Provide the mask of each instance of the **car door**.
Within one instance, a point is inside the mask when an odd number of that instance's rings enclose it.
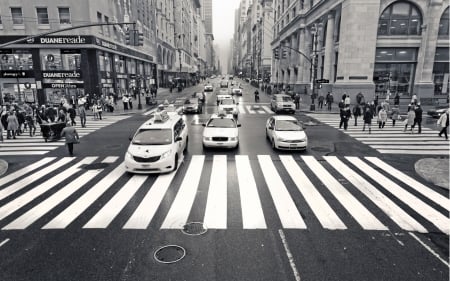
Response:
[[[266,129],[267,127],[267,134],[270,140],[271,139],[273,138],[273,134],[275,123],[275,121],[273,117],[271,117],[267,122]]]

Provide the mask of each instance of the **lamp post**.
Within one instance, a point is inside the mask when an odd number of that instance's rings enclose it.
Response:
[[[318,57],[318,47],[317,49],[318,41],[318,34],[321,28],[322,23],[314,23],[312,27],[311,28],[311,32],[313,36],[313,58],[311,66],[312,78],[312,88],[311,101],[310,110],[313,111],[315,110],[315,99],[317,95],[317,79]]]

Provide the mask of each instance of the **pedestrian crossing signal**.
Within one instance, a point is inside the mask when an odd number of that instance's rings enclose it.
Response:
[[[279,50],[280,49],[276,48],[274,50],[274,57],[275,59],[279,59]]]

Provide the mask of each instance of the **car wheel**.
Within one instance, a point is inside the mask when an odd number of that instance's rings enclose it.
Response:
[[[173,170],[171,171],[176,171],[178,166],[178,154],[176,154],[174,160]]]

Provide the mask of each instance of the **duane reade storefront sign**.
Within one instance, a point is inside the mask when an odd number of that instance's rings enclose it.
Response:
[[[42,44],[85,44],[86,42],[86,38],[80,36],[76,36],[70,37],[66,36],[62,37],[63,36],[59,37],[43,37],[39,38],[39,43]]]

